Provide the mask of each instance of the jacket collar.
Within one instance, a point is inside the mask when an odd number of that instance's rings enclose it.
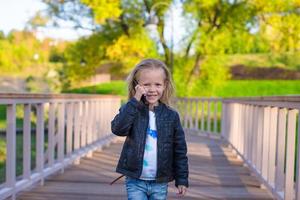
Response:
[[[163,109],[164,105],[165,104],[159,101],[159,104],[156,106],[154,106],[154,110],[153,110],[156,115],[159,115]],[[142,103],[143,106],[145,110],[149,111],[149,107],[148,104]]]

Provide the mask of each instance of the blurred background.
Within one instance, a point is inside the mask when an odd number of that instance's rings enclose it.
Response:
[[[171,70],[176,87],[176,96],[202,96],[214,96],[223,97],[300,94],[300,0],[201,0],[90,0],[0,0],[0,92],[66,93],[89,93],[126,95],[126,85],[125,80],[128,73],[141,59],[151,57],[163,60]]]

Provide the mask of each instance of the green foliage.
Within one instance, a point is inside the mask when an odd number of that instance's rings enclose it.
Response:
[[[49,61],[50,53],[55,50],[57,54],[62,52],[65,46],[61,44],[48,39],[41,41],[37,39],[33,33],[26,31],[13,31],[6,37],[0,40],[0,65],[1,75],[11,76],[15,76],[27,79],[27,88],[32,92],[45,92],[45,90],[42,90],[40,83],[35,82],[34,80],[39,80],[44,83],[49,83],[48,89],[49,87],[52,92],[56,92],[60,90],[60,84],[58,81],[57,71],[60,67],[60,63],[50,63]]]
[[[5,35],[3,31],[0,30],[0,40],[4,40],[5,39]]]
[[[229,77],[228,70],[224,65],[224,60],[219,55],[218,57],[214,56],[206,57],[201,67],[202,69],[199,78],[194,80],[193,83],[194,83],[191,89],[190,96],[195,96],[199,94],[202,94],[202,96],[213,96],[218,89],[220,89],[220,88]]]
[[[95,69],[101,64],[101,61],[105,52],[104,53],[105,44],[102,44],[103,38],[99,35],[95,34],[87,38],[82,38],[75,43],[68,46],[65,52],[63,57],[64,65],[60,72],[61,81],[63,82],[64,89],[71,85],[76,85],[76,83],[89,77],[95,73]]]
[[[140,59],[147,57],[156,57],[157,55],[154,42],[149,37],[143,29],[140,29],[139,32],[134,32],[129,35],[123,35],[108,25],[107,29],[98,32],[86,38],[82,38],[75,43],[69,46],[66,50],[63,57],[64,63],[61,73],[61,80],[63,81],[64,89],[71,87],[76,87],[77,83],[95,74],[96,70],[105,64],[109,63],[121,74],[127,73]]]
[[[207,96],[215,90],[211,85],[217,88],[228,76],[226,70],[220,66],[228,62],[222,59],[223,55],[231,54],[272,53],[266,62],[276,66],[299,68],[297,52],[300,46],[300,26],[299,9],[300,3],[296,0],[289,0],[285,1],[279,0],[272,1],[264,0],[244,0],[240,1],[224,0],[214,0],[210,1],[202,0],[165,1],[157,0],[150,1],[128,0],[91,0],[53,1],[43,0],[48,6],[48,16],[43,13],[37,13],[31,21],[33,25],[44,25],[59,19],[71,20],[75,28],[87,28],[93,32],[91,36],[84,37],[70,44],[65,51],[51,47],[47,41],[38,41],[31,32],[13,32],[6,37],[0,33],[0,68],[2,73],[19,73],[26,77],[34,73],[38,73],[55,88],[59,88],[59,81],[63,82],[63,88],[75,87],[81,81],[95,74],[96,70],[108,64],[112,65],[112,72],[117,74],[124,75],[140,60],[147,57],[162,58],[170,67],[171,59],[171,54],[165,27],[169,18],[164,15],[172,9],[171,5],[182,4],[185,18],[185,24],[189,24],[188,30],[179,50],[174,54],[175,64],[173,74],[179,94],[183,95],[187,94],[193,95],[199,92],[199,88],[193,85],[201,84]],[[157,21],[156,28],[157,33],[156,38],[152,38],[145,25],[150,21],[151,17],[156,17]],[[59,79],[47,76],[53,68],[59,75]],[[251,60],[249,65],[256,65],[259,61]],[[32,91],[36,91],[34,84],[29,85]],[[211,58],[216,55],[222,55],[215,58]],[[290,54],[281,54],[288,51]],[[23,72],[29,70],[28,74]]]
[[[293,69],[300,70],[300,53],[298,52],[296,53],[292,53],[278,54],[280,55],[276,54],[278,55],[271,58],[273,58],[275,57],[275,60],[283,64],[283,66],[288,68],[289,67]]]
[[[30,27],[34,30],[35,30],[39,27],[46,26],[46,25],[49,20],[47,16],[43,16],[41,12],[39,11],[34,15],[36,16],[34,16],[30,19],[28,23]]]
[[[193,60],[191,59],[185,60],[187,59],[182,58],[180,59],[176,59],[175,63],[174,64],[174,69],[173,76],[175,87],[175,91],[177,96],[182,96],[180,97],[187,96],[188,94],[187,86],[187,82],[186,78],[192,69],[193,64]]]
[[[106,20],[111,19],[113,20],[118,18],[121,15],[122,11],[120,8],[120,1],[118,0],[81,0],[82,4],[83,3],[93,10],[94,19],[97,23],[101,24],[105,23]]]
[[[79,88],[68,90],[62,91],[65,93],[73,93],[92,94],[110,94],[114,95],[127,96],[127,86],[125,82],[123,81],[113,81],[109,83],[105,83],[93,86]]]
[[[226,61],[223,66],[229,67],[235,65],[243,65],[249,67],[278,67],[285,68],[293,70],[300,70],[300,52],[295,52],[297,53],[270,53],[248,54],[238,54],[224,55],[225,58],[226,56]]]
[[[127,73],[142,59],[148,57],[158,57],[158,56],[155,50],[155,46],[154,42],[150,39],[144,31],[142,29],[140,33],[135,33],[130,36],[123,35],[116,39],[116,40],[113,44],[108,47],[106,53],[109,59],[122,63],[123,63],[123,67],[124,68],[118,69]]]
[[[193,61],[186,62],[185,59],[181,59],[181,62],[176,62],[173,78],[174,77],[177,95],[182,97],[187,96],[196,96],[200,94],[203,96],[213,96],[215,93],[229,77],[228,68],[224,66],[225,58],[221,56],[207,56],[202,58],[199,64],[199,68],[192,68]],[[186,79],[191,75],[189,80]]]

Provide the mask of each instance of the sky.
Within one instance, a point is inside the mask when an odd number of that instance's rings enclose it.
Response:
[[[37,11],[45,9],[47,7],[39,0],[0,0],[0,30],[7,34],[13,29],[19,30],[23,30],[26,24],[30,18],[34,16]],[[173,20],[168,20],[166,30],[165,32],[167,40],[170,44],[170,38],[173,37],[175,50],[177,45],[184,35],[184,29],[185,31],[183,20],[179,18],[180,14],[181,8],[177,6],[172,6],[172,12],[167,13],[167,17],[171,19],[171,13]],[[75,31],[71,29],[51,29],[39,28],[37,36],[41,39],[45,37],[49,37],[58,39],[71,40],[75,40],[81,36],[89,34],[89,32],[81,32]],[[173,23],[173,32],[171,26]],[[163,6],[162,4],[158,6]]]
[[[0,30],[7,34],[13,29],[19,30],[23,30],[30,18],[34,16],[37,11],[45,9],[47,7],[39,0],[0,0]],[[37,36],[41,39],[45,37],[49,37],[59,39],[70,40],[74,40],[83,35],[88,33],[79,32],[69,29],[53,29],[55,28],[49,29],[39,28]]]
[[[0,30],[4,31],[5,35],[6,34],[12,29],[16,29],[21,30],[24,28],[26,22],[34,15],[36,11],[43,8],[44,7],[42,3],[41,3],[37,0],[0,0]]]

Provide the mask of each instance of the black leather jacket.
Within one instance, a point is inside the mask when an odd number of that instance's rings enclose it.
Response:
[[[175,180],[176,187],[179,185],[184,185],[188,188],[188,167],[187,148],[184,133],[180,121],[178,113],[174,110],[162,103],[158,103],[160,104],[154,108],[156,119],[156,124],[158,136],[157,139],[157,169],[156,182],[169,182]],[[127,136],[124,144],[116,170],[118,172],[124,175],[135,178],[139,178],[142,172],[144,149],[146,138],[146,132],[149,120],[149,107],[133,98],[120,108],[119,112],[115,117],[111,123],[112,132],[116,135],[121,136]]]

